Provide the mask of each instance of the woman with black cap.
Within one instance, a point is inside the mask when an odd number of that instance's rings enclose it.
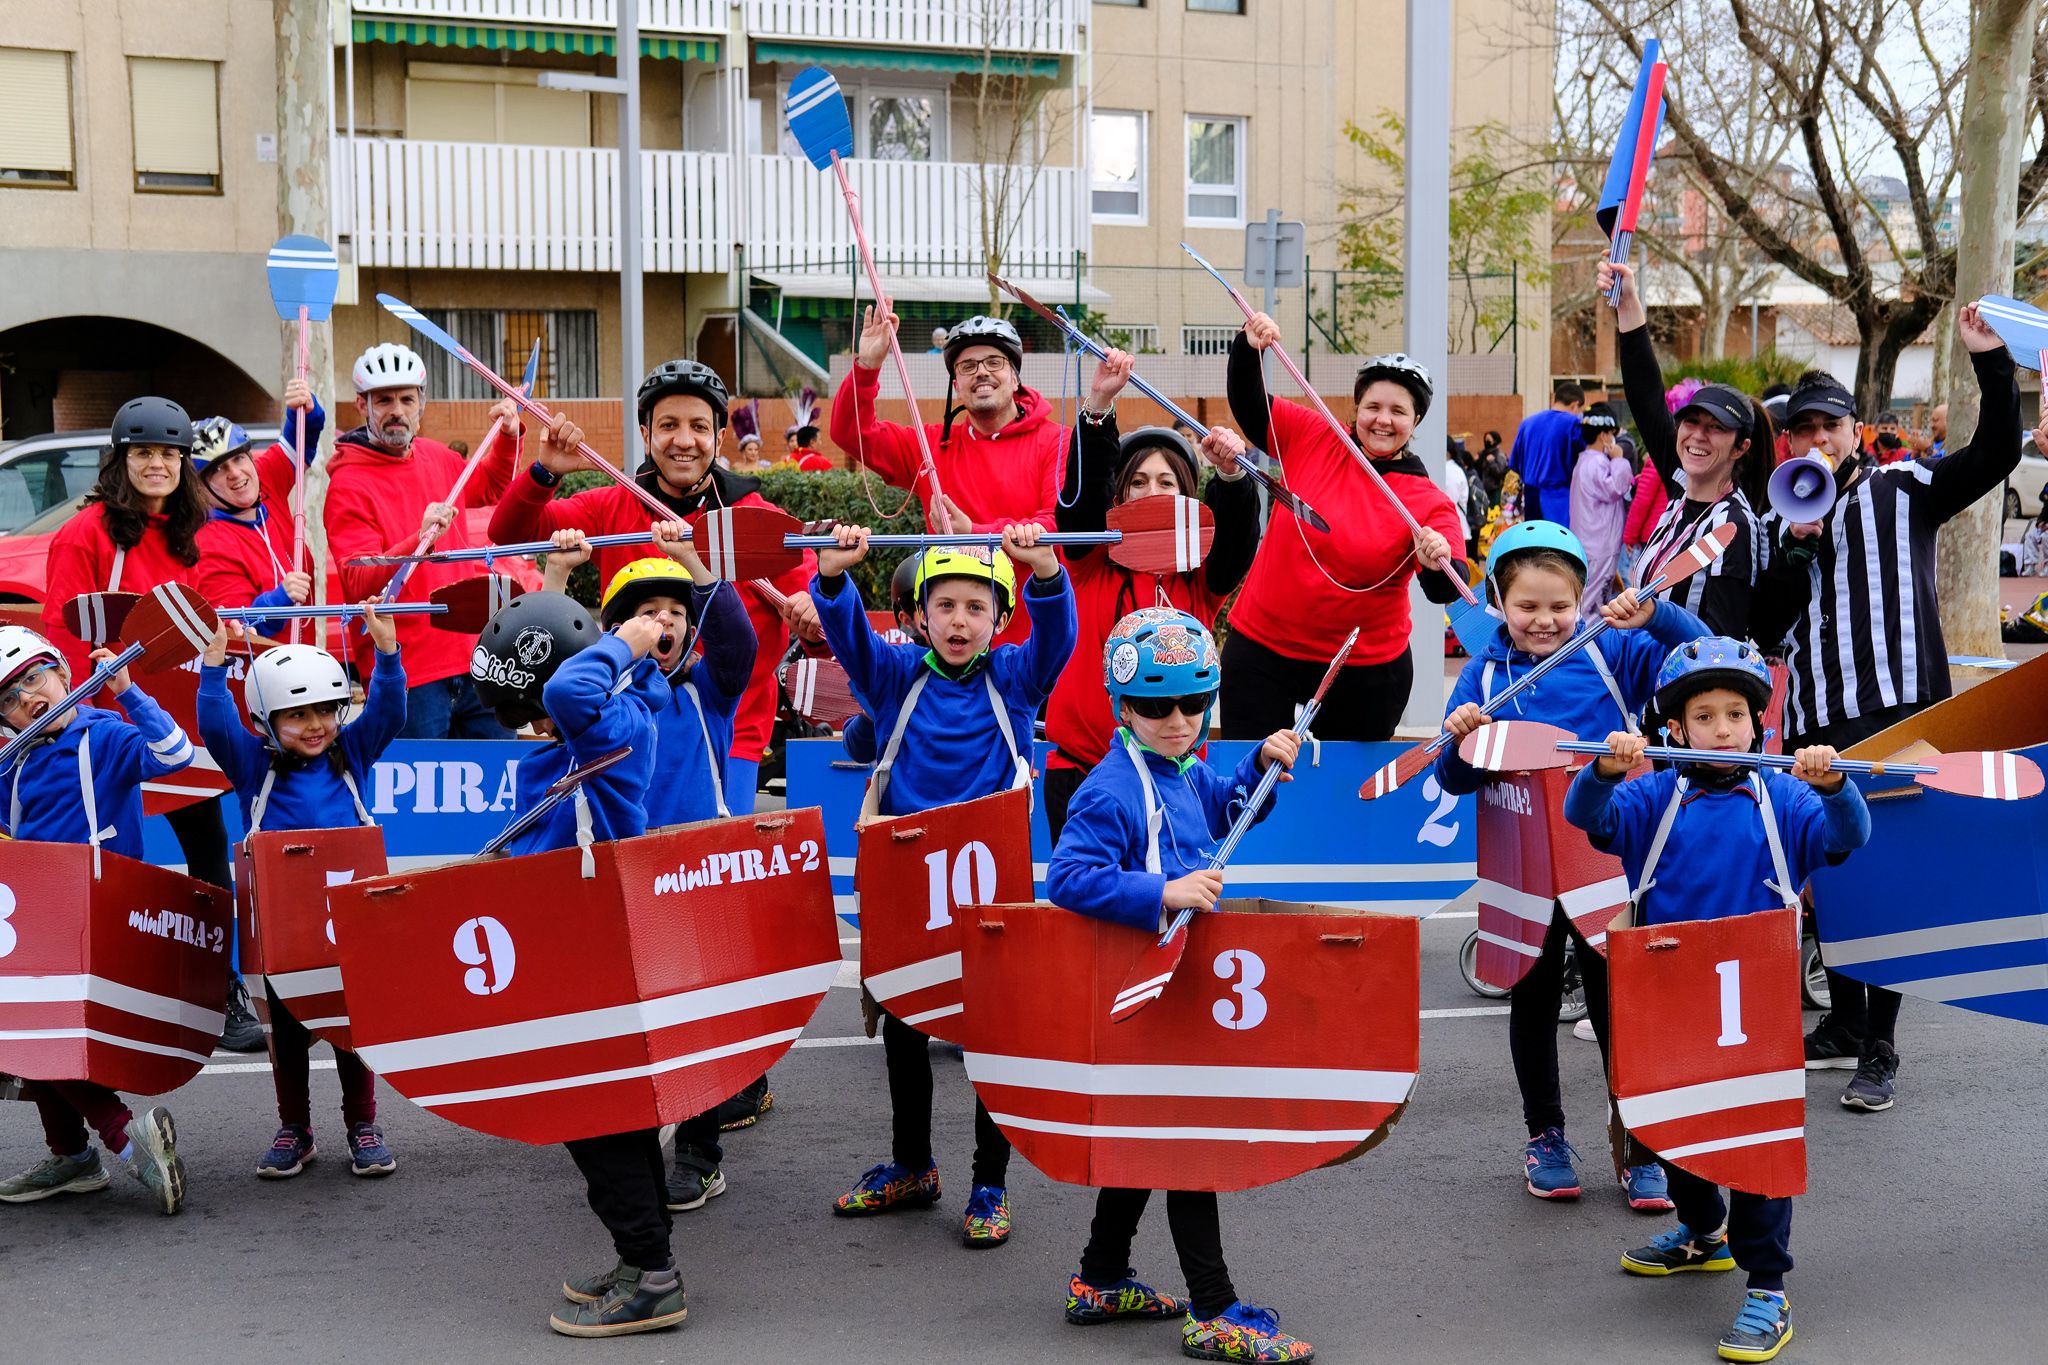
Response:
[[[1046,764],[1045,801],[1048,824],[1056,843],[1069,801],[1088,771],[1108,753],[1116,725],[1100,661],[1109,632],[1127,613],[1159,604],[1184,609],[1209,627],[1249,569],[1260,540],[1258,491],[1233,457],[1247,449],[1234,432],[1216,426],[1200,444],[1201,458],[1216,470],[1199,494],[1214,516],[1215,537],[1203,567],[1187,573],[1161,576],[1137,574],[1116,564],[1105,550],[1071,546],[1063,552],[1075,593],[1080,631],[1077,644],[1046,705],[1046,734],[1054,747]],[[1113,349],[1098,363],[1078,424],[1057,517],[1059,531],[1103,530],[1111,507],[1148,495],[1196,496],[1201,482],[1195,446],[1173,429],[1147,426],[1120,438],[1114,404],[1134,364],[1129,353]]]
[[[1664,381],[1647,328],[1647,315],[1630,265],[1601,262],[1595,284],[1604,294],[1618,275],[1623,285],[1616,318],[1619,358],[1630,411],[1642,436],[1644,452],[1662,477],[1671,500],[1635,562],[1631,586],[1648,581],[1674,555],[1704,535],[1730,523],[1738,529],[1724,555],[1680,587],[1676,600],[1719,634],[1741,639],[1749,636],[1750,598],[1766,558],[1757,519],[1772,466],[1773,438],[1768,413],[1742,393],[1725,385],[1703,385],[1673,414],[1666,406]]]

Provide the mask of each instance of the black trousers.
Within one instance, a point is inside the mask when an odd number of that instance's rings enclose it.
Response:
[[[1051,842],[1056,847],[1065,822],[1072,798],[1091,769],[1048,766],[1045,771],[1042,796]]]
[[[660,1271],[673,1265],[670,1243],[671,1216],[666,1208],[667,1184],[657,1129],[574,1140],[564,1144],[586,1180],[589,1207],[611,1234],[619,1259],[644,1271]]]
[[[1198,1319],[1214,1318],[1237,1300],[1221,1247],[1218,1196],[1209,1192],[1168,1191],[1165,1195],[1169,1228],[1187,1285],[1193,1314]],[[1099,1191],[1089,1239],[1081,1260],[1080,1277],[1091,1286],[1106,1287],[1132,1275],[1131,1244],[1152,1191],[1141,1189],[1106,1188]]]
[[[172,810],[165,816],[185,857],[188,874],[196,879],[224,889],[231,887],[231,860],[220,796]]]
[[[1732,1190],[1725,1206],[1719,1189],[1708,1181],[1680,1169],[1663,1161],[1678,1220],[1695,1233],[1711,1233],[1727,1220],[1729,1248],[1737,1264],[1748,1273],[1748,1288],[1783,1293],[1785,1275],[1795,1265],[1788,1247],[1793,1205],[1791,1198],[1770,1198]]]
[[[1609,1011],[1607,960],[1591,946],[1559,907],[1555,907],[1541,953],[1522,980],[1510,992],[1509,1039],[1511,1056],[1522,1100],[1527,1131],[1531,1138],[1548,1128],[1565,1126],[1558,1062],[1558,1016],[1563,996],[1563,958],[1569,937],[1606,1075]],[[1630,1136],[1622,1164],[1628,1166],[1648,1164],[1652,1156]]]
[[[674,1136],[675,1161],[677,1169],[691,1168],[707,1175],[718,1170],[722,1162],[722,1148],[720,1114],[727,1106],[749,1098],[765,1088],[766,1074],[742,1089],[739,1094],[704,1112],[678,1123]]]
[[[892,1160],[914,1174],[932,1165],[931,1126],[933,1083],[928,1037],[885,1012],[883,1022],[883,1038],[892,1110]],[[972,1169],[973,1184],[1005,1188],[1011,1145],[977,1097],[975,1112],[976,1143]]]
[[[1233,630],[1222,648],[1222,738],[1238,740],[1258,740],[1295,724],[1299,706],[1310,700],[1328,667],[1326,662],[1290,659]],[[1414,677],[1412,657],[1407,652],[1385,663],[1348,666],[1341,670],[1324,701],[1314,732],[1320,740],[1383,742],[1392,737],[1410,693]]]

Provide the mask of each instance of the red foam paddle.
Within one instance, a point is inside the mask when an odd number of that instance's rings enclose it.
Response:
[[[61,613],[65,628],[90,647],[99,647],[119,638],[128,614],[141,598],[139,593],[120,591],[83,593],[64,604]]]
[[[1491,773],[1520,773],[1568,767],[1573,757],[1559,746],[1576,738],[1569,732],[1539,721],[1494,721],[1469,733],[1459,742],[1458,753],[1472,768]]]
[[[515,580],[505,575],[488,574],[459,580],[436,589],[430,594],[430,601],[447,607],[446,613],[432,618],[433,626],[453,632],[472,635],[481,633],[493,615],[527,590]]]
[[[1109,557],[1119,565],[1134,572],[1163,576],[1190,572],[1204,564],[1215,536],[1213,512],[1195,497],[1159,495],[1135,499],[1111,508],[1106,519],[1110,529],[1121,532],[1123,540],[1108,550]]]
[[[835,658],[807,656],[796,659],[787,672],[786,686],[790,709],[808,722],[839,729],[863,710],[852,693],[849,677]]]

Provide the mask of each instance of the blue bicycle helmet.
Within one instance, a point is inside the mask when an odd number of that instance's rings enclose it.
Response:
[[[1545,520],[1520,522],[1499,534],[1493,542],[1485,566],[1486,576],[1492,578],[1508,557],[1520,552],[1536,550],[1549,550],[1563,555],[1577,563],[1582,580],[1587,571],[1588,556],[1580,539],[1565,526]]]
[[[1655,699],[1658,713],[1666,719],[1678,719],[1686,703],[1700,692],[1714,688],[1730,688],[1748,697],[1759,725],[1764,711],[1769,706],[1774,690],[1769,667],[1758,650],[1749,643],[1724,636],[1707,636],[1674,648],[1657,675]]]
[[[197,471],[204,473],[211,462],[247,452],[252,444],[251,439],[245,428],[225,417],[215,416],[196,423],[193,428],[192,464]]]
[[[1122,724],[1122,702],[1125,697],[1177,697],[1216,692],[1220,685],[1220,663],[1212,635],[1197,617],[1176,608],[1155,606],[1137,610],[1123,617],[1108,635],[1104,649],[1104,680],[1115,723]],[[1206,740],[1210,726],[1206,714],[1196,747]]]

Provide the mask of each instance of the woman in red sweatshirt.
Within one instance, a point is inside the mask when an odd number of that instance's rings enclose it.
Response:
[[[1046,705],[1046,736],[1054,747],[1045,766],[1045,807],[1052,838],[1057,842],[1069,801],[1088,771],[1108,753],[1116,723],[1100,663],[1110,630],[1131,611],[1159,604],[1181,608],[1212,628],[1228,596],[1244,578],[1260,542],[1260,501],[1256,487],[1232,457],[1246,448],[1232,431],[1217,427],[1201,442],[1202,457],[1215,471],[1199,494],[1214,516],[1215,536],[1203,566],[1192,572],[1160,576],[1135,573],[1116,564],[1105,549],[1067,547],[1064,553],[1075,595],[1079,628],[1078,642]],[[1201,480],[1195,449],[1176,430],[1146,427],[1119,439],[1114,402],[1131,373],[1132,357],[1113,349],[1097,366],[1086,405],[1082,409],[1062,499],[1056,510],[1059,531],[1103,530],[1111,507],[1148,495],[1196,495]]]
[[[1465,575],[1457,511],[1408,444],[1434,393],[1424,368],[1402,355],[1375,357],[1361,368],[1353,391],[1357,409],[1349,449],[1317,414],[1299,402],[1274,400],[1265,388],[1258,353],[1280,339],[1272,318],[1257,313],[1232,342],[1227,381],[1229,404],[1248,441],[1281,461],[1288,486],[1315,507],[1333,528],[1325,534],[1303,525],[1284,507],[1275,507],[1269,532],[1229,618],[1223,662],[1222,724],[1227,738],[1262,737],[1294,724],[1296,706],[1309,700],[1332,658],[1353,626],[1361,631],[1351,656],[1325,701],[1316,731],[1325,740],[1383,741],[1391,737],[1411,690],[1409,579],[1418,575],[1428,600],[1445,604],[1457,597],[1456,584],[1433,565],[1448,556],[1454,573]],[[1356,461],[1360,448],[1423,531],[1414,536]]]

